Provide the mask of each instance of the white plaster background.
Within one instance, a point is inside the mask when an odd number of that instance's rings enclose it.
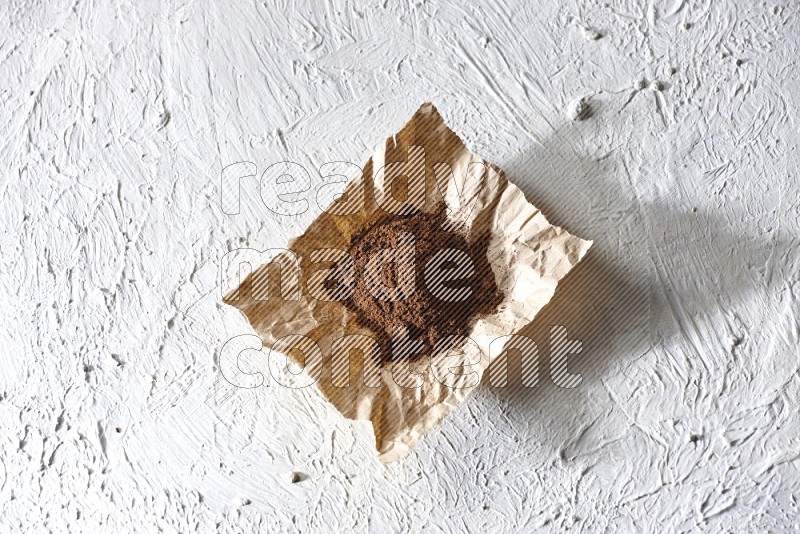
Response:
[[[795,1],[583,1],[401,2],[393,1],[279,2],[12,0],[0,6],[0,252],[0,428],[0,528],[3,532],[36,531],[452,531],[505,532],[518,530],[781,532],[799,529],[798,340],[800,325],[798,140],[800,8]],[[259,203],[257,180],[243,182],[242,213],[228,216],[219,206],[221,167],[240,160],[254,161],[259,171],[288,158],[314,170],[327,161],[364,162],[372,147],[401,126],[424,101],[432,101],[473,150],[499,164],[551,220],[596,243],[590,257],[566,282],[534,331],[546,355],[546,325],[564,324],[585,350],[569,364],[584,380],[575,390],[560,390],[548,382],[546,364],[538,388],[482,389],[425,438],[408,459],[385,468],[376,461],[368,427],[342,419],[313,389],[234,389],[222,379],[215,361],[224,340],[251,331],[237,311],[219,304],[219,258],[232,247],[281,247],[319,212],[315,205],[299,218],[276,218]],[[569,102],[587,96],[592,113],[584,121],[569,120]],[[309,478],[293,485],[286,476],[295,469]]]

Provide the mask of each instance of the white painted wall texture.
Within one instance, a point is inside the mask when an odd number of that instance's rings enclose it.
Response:
[[[0,529],[4,532],[186,531],[339,532],[430,531],[785,532],[799,529],[800,439],[798,338],[800,334],[798,131],[800,8],[795,1],[654,0],[437,2],[374,1],[282,2],[11,0],[0,7],[0,252],[0,428]],[[369,427],[344,420],[313,388],[290,390],[271,383],[253,390],[234,389],[220,374],[217,358],[226,339],[253,332],[237,310],[220,304],[219,260],[229,249],[280,247],[320,212],[315,203],[298,217],[276,217],[259,200],[258,178],[242,181],[241,213],[229,216],[220,208],[221,168],[249,160],[261,171],[287,158],[307,166],[316,187],[319,165],[333,160],[363,164],[372,147],[397,130],[424,101],[432,101],[473,151],[498,163],[553,222],[596,242],[589,257],[568,279],[530,332],[543,349],[539,386],[480,390],[425,438],[406,460],[384,467],[376,460]],[[547,377],[547,330],[559,324],[584,345],[569,367],[584,378],[578,389],[559,389]],[[589,108],[579,121],[573,103],[581,97]]]

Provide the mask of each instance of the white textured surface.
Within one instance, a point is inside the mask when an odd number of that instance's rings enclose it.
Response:
[[[795,1],[491,2],[476,8],[457,2],[256,3],[23,1],[13,0],[0,7],[0,102],[3,124],[0,140],[0,280],[4,317],[0,331],[0,530],[275,531],[510,530],[514,527],[611,531],[783,531],[797,529],[799,476],[798,341],[800,327],[798,134],[800,11]],[[221,167],[247,159],[259,169],[288,158],[314,169],[329,161],[363,162],[373,145],[401,126],[421,102],[431,100],[472,149],[502,166],[553,222],[595,242],[594,250],[535,328],[537,342],[550,324],[562,324],[585,348],[569,365],[584,376],[579,388],[563,391],[550,384],[544,367],[539,387],[480,391],[425,439],[406,461],[384,468],[376,461],[368,428],[344,420],[311,389],[234,389],[221,378],[215,359],[224,340],[251,330],[234,309],[219,305],[219,259],[229,248],[281,246],[317,214],[316,206],[297,218],[275,218],[258,201],[257,180],[243,182],[242,214],[226,215],[219,205]],[[585,96],[590,112],[572,121],[570,103]]]

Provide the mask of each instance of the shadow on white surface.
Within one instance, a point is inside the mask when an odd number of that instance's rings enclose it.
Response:
[[[714,339],[700,338],[694,323],[696,317],[716,313],[727,314],[726,307],[759,298],[754,276],[748,276],[748,270],[781,243],[737,235],[744,230],[713,214],[699,212],[690,205],[681,210],[665,207],[658,194],[669,195],[674,203],[674,191],[643,192],[634,190],[637,179],[612,152],[599,159],[577,155],[571,147],[583,144],[569,142],[569,126],[542,146],[534,146],[512,163],[501,164],[511,181],[517,184],[551,222],[595,243],[585,259],[561,282],[553,299],[521,333],[538,344],[538,381],[521,371],[521,353],[514,342],[484,377],[484,387],[499,400],[503,416],[496,420],[512,435],[522,428],[536,428],[535,446],[555,450],[564,458],[564,444],[579,438],[585,428],[603,418],[598,411],[610,385],[636,365],[654,365],[652,358],[641,359],[659,344],[678,342],[703,366],[706,352],[723,361],[732,359],[731,346],[738,343],[735,315],[724,321],[730,328]],[[571,389],[557,386],[551,376],[551,327],[564,326],[570,340],[580,341],[581,349],[568,357],[568,371],[581,377],[580,385]],[[489,379],[497,366],[507,366],[508,379],[506,387],[494,387]]]

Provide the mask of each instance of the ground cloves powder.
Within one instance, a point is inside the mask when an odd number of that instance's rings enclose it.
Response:
[[[357,322],[375,332],[380,348],[381,362],[430,355],[439,342],[450,336],[466,336],[477,318],[495,312],[502,298],[487,258],[489,235],[468,241],[466,233],[450,224],[443,204],[433,213],[421,211],[405,216],[387,216],[352,237],[348,252],[349,267],[353,269],[353,290],[343,304],[354,314]],[[343,266],[336,264],[331,270],[326,285],[337,285],[342,281]],[[411,343],[397,343],[398,339],[408,339]],[[398,338],[400,331],[407,337]]]

